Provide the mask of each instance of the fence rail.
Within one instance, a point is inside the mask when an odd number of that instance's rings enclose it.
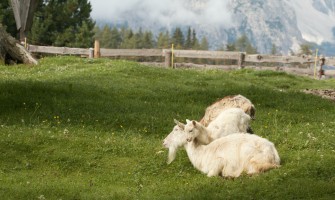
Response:
[[[307,74],[311,75],[315,74],[314,64],[319,62],[320,58],[316,58],[312,56],[278,56],[259,54],[247,54],[243,52],[213,51],[187,50],[176,50],[172,51],[171,49],[111,49],[99,48],[97,52],[92,48],[89,49],[79,48],[59,47],[45,46],[28,45],[28,50],[32,53],[40,53],[66,55],[81,55],[89,57],[164,57],[164,66],[168,67],[172,65],[171,59],[172,55],[176,58],[189,58],[210,59],[233,60],[237,61],[235,67],[208,65],[202,65],[190,63],[174,63],[174,66],[179,66],[194,67],[205,66],[209,68],[218,68],[231,69],[236,67],[241,68],[247,67],[248,68],[262,69],[279,70],[301,74]],[[273,67],[247,66],[250,64],[260,63],[258,64],[267,63],[296,64],[308,64],[314,67],[301,68],[295,67]],[[334,66],[335,64],[335,58],[327,58],[324,64]],[[324,75],[335,76],[335,70],[326,70]],[[92,55],[96,52],[100,55]]]
[[[28,45],[28,48],[29,52],[34,53],[43,53],[50,54],[69,55],[89,55],[90,51],[89,49],[79,48],[60,47],[46,46],[40,46],[32,45]]]
[[[156,49],[107,49],[101,48],[100,51],[101,57],[112,57],[123,56],[127,57],[128,56],[132,56],[137,57],[135,56],[142,57],[161,57],[162,55],[162,50]]]

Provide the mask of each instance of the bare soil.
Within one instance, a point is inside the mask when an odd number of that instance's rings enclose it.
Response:
[[[308,94],[312,94],[320,96],[323,98],[329,99],[333,101],[335,101],[335,89],[322,89],[324,90],[318,89],[305,89],[304,92]]]

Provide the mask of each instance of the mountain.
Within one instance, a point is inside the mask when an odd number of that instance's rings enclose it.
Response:
[[[335,0],[165,0],[157,1],[143,0],[141,1],[127,1],[134,2],[119,8],[111,13],[116,13],[108,22],[100,19],[96,19],[98,23],[108,23],[112,25],[125,25],[134,29],[138,29],[151,30],[155,34],[166,30],[173,31],[176,26],[180,27],[186,31],[189,26],[196,30],[198,37],[206,36],[209,41],[211,49],[216,49],[234,41],[237,38],[244,34],[248,37],[260,53],[270,53],[274,44],[281,53],[286,54],[299,51],[300,45],[307,42],[311,43],[318,47],[323,54],[327,55],[335,53]]]

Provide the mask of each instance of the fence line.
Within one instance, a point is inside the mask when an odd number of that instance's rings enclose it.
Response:
[[[259,63],[270,63],[293,64],[308,64],[314,66],[309,68],[287,67],[266,67],[268,68],[257,66],[247,66],[247,68],[264,69],[276,70],[297,73],[305,73],[313,75],[314,69],[315,57],[311,56],[279,56],[259,54],[247,54],[243,52],[215,51],[185,50],[174,50],[172,55],[176,58],[189,58],[210,59],[233,60],[237,61],[235,67],[208,65],[204,65],[189,63],[175,63],[174,66],[179,66],[194,67],[205,66],[208,68],[217,68],[230,69],[238,67],[239,68],[244,68],[246,64]],[[81,48],[57,47],[47,46],[28,45],[28,50],[32,53],[41,53],[65,55],[80,55],[90,57],[160,57],[164,57],[164,67],[171,67],[171,61],[172,53],[171,49],[108,49],[102,48],[94,51],[93,47],[89,49]],[[325,64],[335,66],[335,58],[327,58]],[[335,70],[327,70],[325,75],[335,76]],[[99,55],[93,55],[93,51],[98,53]],[[317,63],[320,58],[317,58]]]
[[[89,55],[90,50],[89,49],[81,48],[76,48],[62,47],[44,46],[28,45],[28,51],[32,53],[44,53],[51,54],[70,55]]]

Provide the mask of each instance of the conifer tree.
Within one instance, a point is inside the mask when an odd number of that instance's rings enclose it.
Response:
[[[111,41],[112,32],[109,26],[107,25],[105,25],[102,30],[100,34],[100,38],[97,40],[100,40],[100,46],[103,48],[112,48],[112,39]]]
[[[204,37],[201,39],[200,48],[198,49],[203,50],[208,50],[209,46],[209,45],[208,41],[206,37]]]
[[[93,30],[94,34],[94,39],[97,40],[101,40],[102,34],[102,32],[99,26],[95,26]]]
[[[312,49],[311,51],[312,45],[308,43],[305,43],[300,45],[300,50],[299,54],[301,55],[305,54],[303,55],[312,55]]]
[[[128,49],[136,48],[135,47],[135,39],[134,39],[135,37],[132,29],[128,29],[124,28],[121,31],[122,39],[121,48]]]
[[[227,44],[226,46],[226,50],[229,51],[236,51],[236,48],[235,43],[230,43],[232,44]]]
[[[135,33],[133,40],[133,44],[131,48],[138,49],[144,48],[143,47],[143,35],[144,35],[141,27],[138,32]]]
[[[190,27],[189,26],[187,33],[187,35],[185,43],[185,49],[192,49],[193,45],[192,44],[192,31]]]
[[[157,48],[163,49],[166,48],[170,48],[170,35],[168,31],[164,32],[166,33],[160,32],[157,39]]]
[[[5,31],[11,35],[11,36],[16,37],[17,32],[15,20],[13,12],[12,8],[11,10],[10,1],[8,0],[2,0],[0,3],[0,24],[2,24],[5,29]]]
[[[143,36],[143,44],[142,48],[149,49],[154,47],[156,45],[154,45],[155,43],[152,32],[150,31],[146,31]]]
[[[110,48],[116,49],[119,48],[122,41],[121,40],[121,35],[119,31],[116,27],[113,27],[113,28],[110,33],[111,34],[110,39],[111,39],[110,44],[111,42]]]
[[[182,49],[184,46],[184,36],[180,28],[178,27],[177,27],[174,32],[172,38],[172,42],[174,45],[176,49]]]
[[[253,47],[251,43],[249,43],[248,45],[247,43],[246,50],[245,48],[246,53],[251,54],[257,54],[258,52],[257,53],[257,48]]]
[[[250,41],[246,35],[243,35],[237,39],[235,43],[236,50],[243,52],[250,53],[248,54],[253,54],[257,53],[257,49],[253,47]]]
[[[195,49],[199,49],[200,43],[199,45],[199,41],[197,37],[196,32],[194,29],[192,32],[192,48]]]
[[[40,3],[35,14],[34,21],[31,32],[28,36],[34,38],[33,43],[46,45],[65,46],[73,47],[79,45],[77,39],[75,38],[78,36],[87,38],[81,38],[80,40],[85,42],[79,46],[86,47],[92,47],[94,31],[93,33],[94,23],[90,16],[92,10],[90,2],[87,0],[50,0],[48,1],[40,1]],[[86,41],[90,40],[90,42]]]
[[[81,48],[91,47],[92,45],[92,37],[91,30],[89,30],[88,24],[84,21],[78,31],[75,35],[75,41],[72,46],[78,47]]]

